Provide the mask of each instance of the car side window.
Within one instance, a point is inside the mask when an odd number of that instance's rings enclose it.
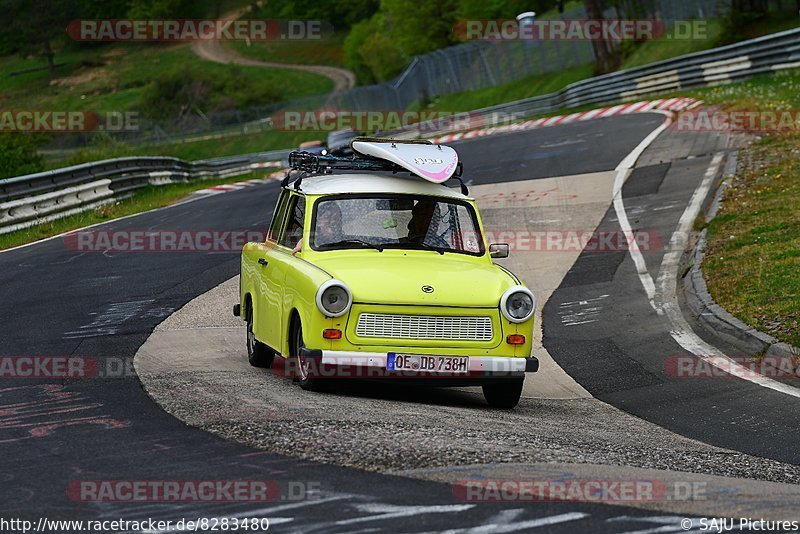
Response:
[[[290,197],[289,192],[282,189],[271,220],[266,241],[277,241],[281,236],[281,230],[283,229],[287,205]]]
[[[289,206],[288,215],[289,218],[284,235],[278,243],[289,248],[294,248],[303,235],[303,227],[305,215],[305,198],[296,194],[291,199]]]

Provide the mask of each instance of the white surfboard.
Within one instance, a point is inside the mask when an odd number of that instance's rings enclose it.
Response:
[[[361,140],[356,139],[351,142],[352,149],[360,154],[374,157],[392,162],[429,181],[436,183],[446,182],[455,173],[458,162],[458,156],[455,150],[447,146],[430,144],[430,143],[395,141],[389,139],[385,140]]]

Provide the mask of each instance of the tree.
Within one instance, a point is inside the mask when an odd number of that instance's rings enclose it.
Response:
[[[736,42],[748,38],[748,30],[752,23],[764,18],[768,13],[768,0],[733,0],[730,13],[725,23],[724,38],[721,44],[726,44]]]
[[[733,0],[731,8],[733,12],[744,13],[750,13],[763,16],[767,14],[768,10],[768,0]]]
[[[65,38],[66,32],[66,27],[71,20],[78,18],[78,13],[75,0],[0,0],[0,7],[4,13],[8,14],[7,21],[0,29],[0,40],[3,44],[4,49],[18,52],[24,55],[40,55],[46,59],[51,79],[55,77],[55,54],[53,46],[54,41]]]
[[[616,66],[617,60],[615,54],[614,43],[603,40],[592,40],[592,44],[595,56],[596,64],[596,69],[603,73],[610,72]],[[603,10],[599,0],[583,0],[584,6],[589,20],[604,20]]]

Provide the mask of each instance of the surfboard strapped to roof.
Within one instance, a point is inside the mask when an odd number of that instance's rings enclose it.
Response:
[[[289,167],[293,170],[310,173],[331,173],[335,170],[346,170],[408,172],[434,183],[442,183],[452,178],[458,179],[461,174],[461,168],[456,151],[448,146],[436,145],[424,140],[399,140],[380,138],[366,138],[362,137],[352,140],[351,145],[354,155],[351,159],[329,155],[319,155],[301,151],[291,152],[289,158]]]
[[[429,141],[405,141],[376,138],[356,138],[351,143],[351,147],[355,153],[388,161],[397,165],[426,180],[436,183],[445,182],[453,176],[458,166],[458,154],[451,147],[433,144]]]

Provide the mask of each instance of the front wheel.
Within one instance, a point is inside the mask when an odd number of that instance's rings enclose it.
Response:
[[[274,352],[264,344],[256,340],[253,329],[253,315],[251,310],[247,316],[247,336],[246,340],[248,356],[248,360],[251,366],[263,368],[270,368],[274,358]]]
[[[482,387],[485,399],[492,408],[511,409],[518,405],[522,392],[524,379],[502,382],[494,384],[487,384]]]
[[[292,354],[296,360],[297,366],[296,376],[301,388],[308,391],[319,391],[323,388],[322,379],[313,376],[314,372],[314,367],[303,354],[300,349],[306,347],[303,340],[302,327],[298,320],[295,324],[292,337]]]

